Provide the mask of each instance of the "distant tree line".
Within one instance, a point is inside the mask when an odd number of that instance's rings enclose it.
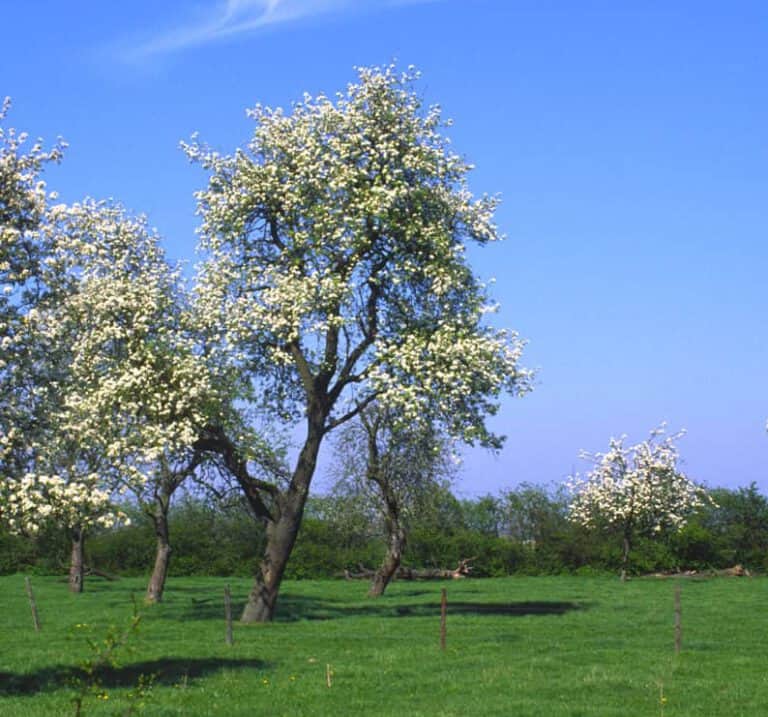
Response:
[[[621,542],[611,528],[590,531],[567,519],[568,495],[562,490],[524,483],[514,489],[473,499],[458,499],[447,485],[436,488],[419,505],[419,520],[414,522],[401,562],[408,567],[454,567],[460,559],[471,558],[474,576],[487,576],[617,572],[623,563]],[[710,492],[715,504],[701,507],[681,530],[638,538],[632,564],[634,574],[660,571],[721,569],[739,563],[754,572],[768,569],[768,500],[754,484],[738,489],[715,489]],[[378,566],[385,554],[387,535],[385,520],[359,492],[338,490],[330,494],[311,498],[286,577],[295,579],[330,577]],[[261,556],[265,540],[262,526],[250,518],[243,504],[216,502],[189,493],[170,509],[170,526],[175,537],[170,576],[194,575],[251,576]],[[122,506],[132,518],[130,526],[106,528],[94,534],[86,550],[86,566],[111,575],[147,575],[153,570],[156,535],[151,518],[133,505]],[[27,538],[0,531],[0,573],[25,571],[66,574],[70,545],[67,535],[52,528]]]

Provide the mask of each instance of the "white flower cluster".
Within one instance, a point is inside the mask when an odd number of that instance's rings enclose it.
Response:
[[[584,477],[574,476],[567,484],[574,496],[570,506],[570,516],[572,520],[587,527],[604,525],[658,532],[665,528],[680,529],[692,511],[710,501],[705,490],[693,482],[682,473],[678,465],[679,457],[676,442],[685,432],[665,436],[664,423],[651,433],[649,439],[635,445],[625,446],[626,436],[611,439],[607,453],[582,453],[581,457],[591,461],[595,467]]]
[[[264,390],[297,398],[300,411],[318,386],[328,386],[328,405],[339,414],[374,397],[408,415],[421,414],[427,405],[466,441],[489,441],[483,418],[494,411],[501,391],[524,392],[530,388],[530,374],[518,365],[524,343],[513,333],[494,331],[481,323],[488,303],[483,286],[477,282],[465,260],[465,244],[493,242],[501,238],[493,222],[496,198],[474,199],[465,184],[470,165],[452,151],[440,131],[445,125],[438,107],[424,109],[412,85],[418,74],[386,68],[359,69],[359,80],[335,98],[306,96],[289,113],[258,106],[248,114],[257,123],[249,145],[229,156],[210,150],[195,140],[183,146],[189,157],[212,173],[207,189],[198,193],[202,247],[209,254],[200,271],[199,310],[220,342],[241,365],[252,369]]]
[[[168,466],[189,456],[202,427],[220,407],[221,392],[198,346],[192,313],[186,306],[179,271],[166,263],[157,238],[143,219],[130,217],[118,206],[89,200],[76,205],[51,207],[37,231],[45,254],[38,278],[45,289],[41,299],[23,312],[23,341],[37,348],[37,376],[26,367],[27,379],[39,382],[33,387],[39,419],[35,431],[4,433],[5,459],[0,462],[10,466],[11,448],[23,443],[25,475],[4,469],[2,515],[8,527],[32,532],[45,522],[54,521],[68,527],[112,524],[119,515],[111,506],[111,496],[129,489],[139,494],[153,486],[161,462]],[[3,424],[14,418],[3,411]]]
[[[64,282],[70,286],[55,305],[37,315],[36,325],[46,341],[56,345],[67,344],[67,372],[59,393],[63,398],[57,414],[58,427],[84,445],[95,447],[108,460],[117,484],[127,485],[138,492],[155,476],[160,458],[170,462],[191,451],[191,446],[210,417],[209,410],[220,398],[205,360],[198,350],[191,312],[186,308],[179,271],[167,265],[155,234],[148,229],[144,220],[127,216],[122,208],[102,203],[88,202],[61,210],[57,218],[55,238],[55,263],[66,270]]]
[[[33,276],[38,256],[33,242],[29,240],[28,233],[34,230],[43,221],[49,196],[46,191],[46,183],[39,178],[45,164],[60,161],[66,146],[61,140],[51,149],[44,149],[40,139],[28,148],[28,134],[3,125],[10,106],[10,99],[6,97],[0,106],[0,314],[14,292]]]
[[[486,435],[482,417],[495,412],[494,401],[503,390],[521,395],[531,389],[531,372],[519,366],[524,344],[516,334],[479,328],[476,324],[458,325],[453,322],[445,322],[426,334],[415,332],[405,336],[400,342],[382,342],[378,349],[377,360],[369,375],[381,403],[395,410],[406,422],[415,421],[426,415],[435,415],[435,403],[450,433],[470,444],[485,440]]]
[[[96,526],[111,527],[118,522],[129,525],[129,519],[122,511],[114,509],[109,493],[95,487],[99,482],[99,475],[82,475],[80,480],[69,477],[28,473],[17,480],[9,479],[3,483],[3,516],[6,527],[12,531],[35,535],[47,523],[55,523],[62,526],[75,527],[85,530]]]

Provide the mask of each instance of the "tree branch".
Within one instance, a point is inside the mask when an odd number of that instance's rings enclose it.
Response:
[[[368,396],[362,401],[358,403],[354,407],[344,414],[328,422],[325,428],[325,432],[328,432],[356,416],[375,400],[379,396],[378,392],[374,392]]]
[[[260,492],[262,491],[270,495],[274,499],[279,498],[280,492],[278,487],[266,481],[251,476],[247,467],[247,463],[239,454],[235,446],[220,428],[208,428],[205,435],[199,439],[194,445],[195,450],[212,452],[222,457],[225,466],[241,487],[252,509],[258,516],[271,521],[275,520],[273,513],[263,500]]]

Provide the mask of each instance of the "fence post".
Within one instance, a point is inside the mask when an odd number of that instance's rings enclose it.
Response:
[[[25,587],[30,605],[34,626],[36,632],[40,632],[40,623],[35,600],[31,584],[30,578],[25,575]]]
[[[674,599],[675,621],[675,654],[679,654],[681,650],[682,640],[681,600],[681,588],[678,582],[675,587]]]
[[[226,584],[224,591],[224,603],[226,627],[225,640],[227,645],[233,645],[232,611],[231,606],[231,593],[229,584]]]
[[[440,647],[443,652],[446,648],[446,633],[447,611],[447,593],[446,588],[441,588],[441,610],[440,633]]]

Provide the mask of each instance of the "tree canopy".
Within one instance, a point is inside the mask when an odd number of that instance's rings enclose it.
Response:
[[[196,141],[184,146],[189,156],[212,173],[208,188],[198,193],[204,247],[212,254],[201,276],[201,298],[243,366],[251,366],[262,390],[288,415],[303,415],[308,399],[325,415],[324,430],[336,426],[373,399],[397,407],[408,418],[435,411],[454,433],[467,441],[493,442],[483,418],[496,410],[501,391],[522,392],[529,387],[529,373],[519,366],[523,343],[516,334],[492,328],[483,318],[492,309],[483,284],[474,276],[464,256],[467,243],[487,244],[502,239],[493,222],[496,198],[473,199],[465,182],[471,165],[449,149],[439,107],[423,108],[413,85],[416,72],[397,73],[390,68],[359,70],[359,80],[335,98],[307,96],[288,113],[258,106],[249,113],[257,125],[249,144],[230,155],[212,152]]]

